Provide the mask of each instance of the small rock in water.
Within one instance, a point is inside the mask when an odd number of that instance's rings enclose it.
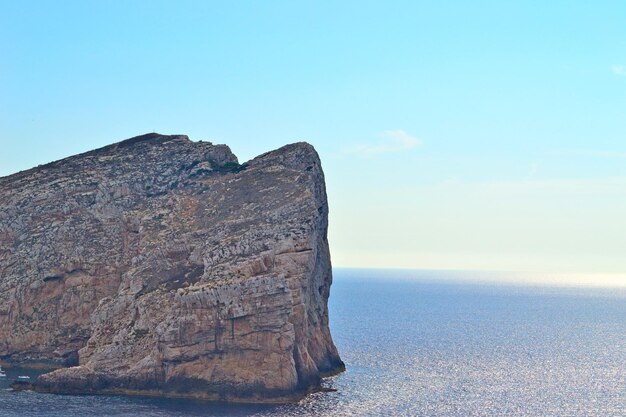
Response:
[[[28,380],[17,380],[12,383],[11,382],[10,388],[11,388],[16,391],[24,391],[33,390],[33,384]]]

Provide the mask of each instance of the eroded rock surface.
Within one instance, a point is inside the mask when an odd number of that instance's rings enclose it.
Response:
[[[327,301],[332,278],[327,238],[327,204],[323,172],[316,151],[306,143],[291,144],[241,165],[227,146],[191,141],[186,137],[149,134],[0,179],[0,359],[11,362],[51,362],[69,366],[41,376],[35,385],[37,390],[62,393],[125,393],[242,401],[280,400],[300,394],[317,385],[321,376],[344,369],[329,332]]]

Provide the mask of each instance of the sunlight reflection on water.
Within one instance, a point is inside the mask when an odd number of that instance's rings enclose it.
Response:
[[[510,415],[540,416],[601,415],[611,416],[626,415],[626,294],[610,290],[539,288],[428,282],[434,276],[425,272],[414,281],[393,272],[380,273],[379,280],[360,276],[361,271],[339,270],[335,275],[330,304],[333,337],[348,368],[345,373],[327,380],[325,384],[339,391],[313,394],[297,404],[281,406],[237,406],[178,401],[116,397],[58,396],[0,391],[0,411],[6,416],[127,415],[150,416],[369,416],[386,415],[427,416]]]

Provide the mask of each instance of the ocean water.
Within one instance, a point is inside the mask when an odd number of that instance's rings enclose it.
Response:
[[[474,284],[464,281],[465,273],[336,270],[330,301],[332,334],[347,368],[345,373],[326,380],[325,385],[338,391],[313,394],[297,404],[277,406],[233,405],[109,396],[59,396],[7,390],[9,380],[30,371],[11,369],[7,380],[0,382],[0,416],[350,416],[626,416],[626,290],[527,287],[510,285]]]

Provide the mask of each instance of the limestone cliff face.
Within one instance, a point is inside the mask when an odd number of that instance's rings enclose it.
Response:
[[[344,369],[329,332],[327,301],[332,278],[327,236],[327,204],[323,172],[316,151],[306,143],[291,144],[241,165],[227,146],[191,141],[186,137],[149,134],[0,179],[0,359],[16,362],[54,362],[69,366],[41,376],[35,385],[38,390],[63,393],[129,393],[246,401],[288,398],[317,385],[322,375]]]

